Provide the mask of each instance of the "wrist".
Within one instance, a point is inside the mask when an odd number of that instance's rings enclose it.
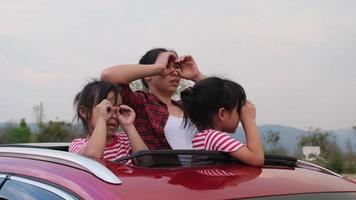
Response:
[[[136,129],[134,125],[135,124],[124,124],[126,125],[121,125],[122,129],[127,133],[131,131]]]
[[[253,119],[248,119],[244,120],[241,120],[241,122],[243,126],[244,127],[253,126],[257,126],[256,123],[257,122]]]
[[[199,74],[192,78],[192,81],[196,83],[197,82],[198,82],[206,78],[207,77],[203,74],[199,72]]]
[[[97,123],[105,123],[106,125],[106,118],[103,116],[99,116],[97,120]]]
[[[166,66],[163,65],[158,63],[153,64],[149,65],[152,67],[154,72],[156,72],[153,74],[159,74],[163,72],[166,67]]]

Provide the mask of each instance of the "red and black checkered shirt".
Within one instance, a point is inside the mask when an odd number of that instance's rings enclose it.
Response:
[[[167,105],[164,103],[154,94],[142,91],[132,91],[128,85],[120,85],[120,96],[121,94],[123,104],[125,104],[133,108],[136,114],[135,125],[136,128],[141,137],[148,147],[148,148],[152,150],[163,149],[171,149],[171,147],[168,143],[165,137],[164,128],[166,124],[167,120],[169,116]],[[172,100],[174,104],[179,105],[178,103]]]

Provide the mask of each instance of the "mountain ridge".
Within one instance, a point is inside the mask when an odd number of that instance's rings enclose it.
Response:
[[[293,127],[277,124],[265,124],[258,126],[260,131],[261,139],[265,148],[268,149],[272,148],[272,144],[267,144],[265,140],[263,139],[267,137],[269,131],[279,132],[280,139],[277,144],[287,150],[289,155],[293,155],[298,149],[298,142],[300,137],[310,134],[312,132],[309,130],[305,130]],[[328,130],[325,131],[330,133],[332,137],[335,137],[337,143],[341,150],[345,152],[349,151],[349,146],[356,150],[356,130],[349,128],[342,128],[344,129]],[[242,127],[239,127],[234,134],[231,135],[232,137],[240,140],[245,143],[245,136]],[[36,123],[27,123],[33,133],[37,132],[38,128]],[[0,121],[0,128],[4,128],[8,124]],[[346,144],[349,143],[349,145]]]

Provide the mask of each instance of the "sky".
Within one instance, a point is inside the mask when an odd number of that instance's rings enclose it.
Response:
[[[249,98],[257,106],[257,124],[279,124],[304,129],[313,128],[332,129],[349,128],[356,125],[356,57],[356,0],[272,0],[268,1],[248,0],[226,0],[219,1],[193,0],[140,0],[123,1],[119,0],[30,0],[0,0],[0,83],[1,87],[0,122],[17,121],[24,117],[29,123],[34,121],[33,107],[42,102],[45,109],[46,120],[63,120],[71,122],[74,116],[73,101],[74,95],[92,78],[98,78],[103,68],[115,65],[136,63],[147,50],[157,47],[163,47],[176,50],[180,55],[192,55],[198,64],[201,71],[208,76],[219,76],[233,80],[243,85]]]

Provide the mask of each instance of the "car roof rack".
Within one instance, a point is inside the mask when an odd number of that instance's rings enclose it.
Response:
[[[149,167],[157,167],[155,166],[164,167],[171,167],[174,165],[178,166],[180,165],[185,166],[200,165],[192,162],[201,162],[202,164],[206,164],[208,160],[210,164],[229,164],[240,163],[242,162],[234,158],[227,153],[218,151],[198,150],[144,150],[132,154],[129,156],[117,159],[115,162],[122,162],[131,159],[134,161],[135,165]],[[276,155],[265,154],[265,159],[264,166],[292,167],[296,167],[297,162],[297,158],[293,157]],[[146,156],[150,156],[154,159],[150,159],[151,164],[146,164],[141,160],[136,162],[135,159]],[[195,158],[187,159],[182,159],[182,156],[192,156]],[[185,161],[189,160],[190,164],[182,164],[182,160]],[[175,158],[179,159],[179,162],[173,163],[171,162]],[[199,159],[199,156],[206,157],[202,159]]]
[[[323,167],[306,161],[298,160],[297,164],[302,167],[312,169],[323,172],[324,173],[336,176],[342,178],[343,176],[337,173]]]
[[[34,148],[39,148],[57,150],[64,151],[68,151],[70,143],[68,142],[45,142],[43,143],[23,143],[5,144],[0,144],[0,147],[17,147]]]
[[[0,156],[5,157],[9,157],[28,158],[37,160],[48,161],[52,162],[66,165],[80,169],[88,172],[92,174],[102,180],[108,183],[115,184],[122,184],[121,180],[108,169],[103,165],[96,161],[86,157],[77,154],[61,151],[48,149],[28,147],[8,147],[0,146]]]

